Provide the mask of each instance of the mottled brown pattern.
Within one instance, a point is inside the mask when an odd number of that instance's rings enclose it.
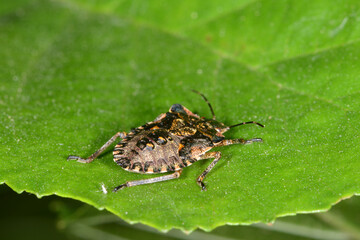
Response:
[[[185,167],[186,165],[180,160],[178,151],[181,137],[172,134],[160,129],[148,130],[138,134],[130,138],[125,139],[117,145],[114,150],[114,161],[121,166],[129,166],[128,171],[131,171],[143,173],[154,173],[174,171],[180,167]],[[126,147],[117,147],[125,145],[122,143],[126,143]],[[131,159],[130,164],[127,164],[129,159]],[[122,155],[118,153],[122,151]],[[150,167],[151,171],[148,171]]]
[[[261,124],[253,121],[239,123],[231,126],[227,126],[217,120],[211,105],[203,94],[193,91],[201,96],[207,102],[212,114],[212,119],[206,119],[193,113],[183,106],[179,104],[173,104],[167,113],[160,114],[156,119],[130,131],[129,133],[119,132],[112,137],[98,150],[86,159],[72,155],[68,157],[68,160],[76,160],[83,163],[90,163],[97,157],[118,138],[122,139],[120,143],[116,145],[113,153],[115,162],[124,169],[129,171],[148,174],[163,172],[174,172],[167,175],[140,180],[129,181],[114,188],[114,191],[127,187],[164,181],[179,178],[182,172],[182,168],[186,167],[199,160],[210,158],[214,159],[202,174],[197,178],[197,182],[202,190],[206,190],[203,180],[205,176],[209,173],[221,157],[221,152],[209,152],[213,147],[225,146],[235,144],[247,144],[255,142],[262,142],[262,138],[256,138],[248,140],[242,139],[225,139],[224,133],[234,127],[247,124],[257,124],[258,126],[265,127]]]

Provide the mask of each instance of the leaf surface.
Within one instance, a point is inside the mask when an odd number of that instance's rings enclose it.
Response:
[[[129,222],[141,222],[165,231],[174,228],[190,231],[199,228],[209,230],[223,224],[250,224],[256,222],[269,222],[280,216],[325,210],[340,199],[360,192],[358,151],[360,129],[356,124],[359,120],[359,44],[357,40],[357,1],[350,1],[336,9],[330,2],[320,1],[315,20],[312,12],[303,11],[304,6],[294,1],[282,1],[276,6],[266,1],[244,1],[235,6],[226,1],[222,9],[211,3],[205,12],[203,3],[186,1],[172,8],[160,1],[154,1],[152,5],[142,5],[138,2],[99,2],[35,1],[30,3],[17,1],[1,5],[0,37],[0,64],[0,107],[4,115],[0,120],[0,135],[3,146],[0,150],[0,181],[7,184],[17,192],[28,191],[40,197],[53,194],[80,200],[101,209],[105,208]],[[191,93],[190,89],[196,89],[204,93],[213,105],[218,120],[230,125],[253,119],[266,125],[264,129],[251,125],[232,129],[226,136],[230,138],[263,138],[265,143],[221,148],[222,159],[205,179],[209,191],[201,192],[195,180],[212,160],[201,161],[184,170],[180,179],[166,182],[129,188],[114,194],[112,188],[127,181],[154,177],[124,171],[112,161],[111,148],[90,165],[65,161],[68,155],[89,156],[118,131],[126,131],[152,120],[176,102],[203,116],[210,117],[209,109],[200,97]],[[220,31],[218,27],[234,31],[220,41],[213,37],[207,42],[207,35]],[[332,27],[343,25],[333,37],[323,35],[319,27],[324,21],[327,35]],[[201,19],[192,23],[185,20],[196,11]],[[276,23],[274,29],[267,26],[270,13]],[[290,14],[293,20],[285,21],[284,14]],[[254,45],[242,49],[242,42]],[[302,32],[291,30],[290,26],[298,30],[307,29]],[[110,193],[104,195],[102,187]]]

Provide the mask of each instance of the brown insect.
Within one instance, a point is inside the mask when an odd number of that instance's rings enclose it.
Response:
[[[264,128],[262,124],[252,121],[226,126],[222,123],[217,121],[212,107],[205,96],[199,92],[192,90],[201,96],[207,102],[212,114],[212,119],[206,119],[193,113],[183,106],[179,104],[172,105],[168,112],[160,114],[155,120],[137,128],[133,129],[128,133],[124,132],[118,132],[97,151],[86,159],[76,156],[69,156],[67,160],[76,160],[83,163],[90,163],[118,138],[123,139],[115,147],[113,153],[115,162],[125,170],[138,173],[149,174],[171,172],[171,174],[147,179],[130,181],[116,187],[113,191],[115,192],[122,188],[164,181],[179,178],[183,168],[188,166],[197,161],[210,158],[215,158],[202,174],[197,178],[197,182],[200,186],[202,190],[206,190],[203,180],[206,176],[221,158],[221,151],[209,152],[212,148],[222,146],[237,144],[247,144],[255,142],[262,142],[262,138],[256,138],[248,140],[242,139],[225,139],[224,133],[234,127],[247,124],[256,124]]]

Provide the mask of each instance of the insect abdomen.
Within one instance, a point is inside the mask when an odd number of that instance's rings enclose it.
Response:
[[[189,165],[189,164],[181,160],[178,153],[180,141],[180,137],[173,135],[162,129],[152,129],[154,130],[143,131],[128,138],[126,138],[117,145],[114,150],[114,161],[126,170],[136,172],[148,174],[155,173],[168,172],[178,170]]]

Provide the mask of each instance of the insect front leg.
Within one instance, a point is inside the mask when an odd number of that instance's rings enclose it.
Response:
[[[255,138],[253,139],[248,140],[244,139],[226,139],[221,141],[217,143],[215,143],[216,148],[217,147],[220,146],[224,146],[236,144],[250,144],[254,142],[262,142],[264,141],[260,138]]]
[[[171,174],[158,177],[151,178],[147,179],[130,181],[118,186],[114,188],[113,192],[115,192],[126,187],[130,187],[140,185],[153,183],[170,180],[173,179],[179,178],[182,172],[181,168],[180,170],[176,171],[175,172]]]
[[[111,138],[98,150],[89,157],[86,159],[84,159],[78,156],[74,156],[70,155],[67,159],[68,160],[77,160],[78,162],[85,163],[89,163],[91,162],[97,157],[108,147],[119,137],[120,138],[125,138],[127,134],[124,132],[118,132]]]
[[[211,158],[215,158],[202,174],[197,178],[197,182],[199,186],[200,186],[202,191],[206,191],[206,188],[204,182],[203,184],[203,180],[208,173],[209,173],[219,160],[221,157],[221,152],[207,152],[203,155],[201,155],[199,160],[201,160]]]
[[[202,191],[206,191],[206,188],[204,182],[203,184],[203,180],[208,173],[209,173],[219,160],[221,157],[221,152],[207,152],[204,154],[199,156],[201,157],[197,160],[201,160],[211,158],[215,158],[202,174],[197,178],[197,182],[202,189]],[[262,142],[262,138],[256,138],[248,140],[242,139],[226,139],[214,144],[216,147],[221,146],[225,146],[235,144],[249,144],[255,142]]]

